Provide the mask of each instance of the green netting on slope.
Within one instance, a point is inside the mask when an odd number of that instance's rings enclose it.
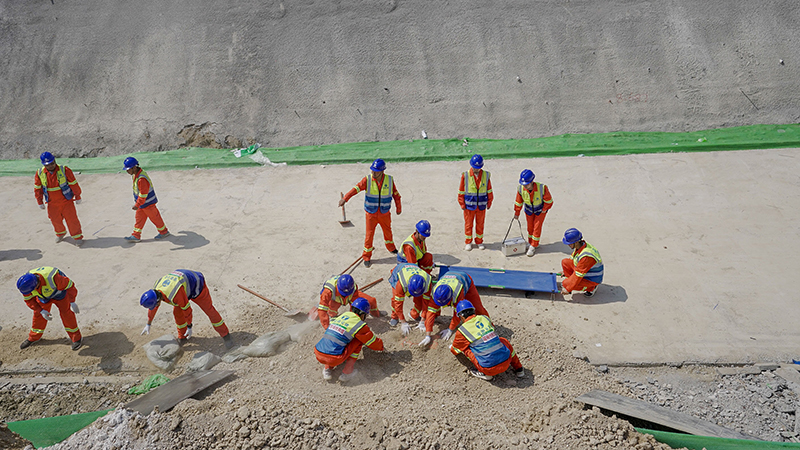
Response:
[[[634,154],[639,153],[719,151],[800,147],[800,124],[756,125],[680,133],[654,132],[624,132],[589,134],[570,134],[532,139],[512,140],[466,139],[467,146],[463,139],[433,140],[411,140],[355,143],[279,148],[260,148],[256,156],[262,155],[274,163],[285,163],[293,165],[321,164],[365,163],[379,157],[392,162],[454,160],[467,159],[470,154],[479,153],[485,158],[532,158]],[[91,158],[58,158],[59,162],[83,173],[107,173],[122,172],[122,161],[128,156],[135,156],[147,171],[250,166],[259,164],[247,156],[237,158],[227,149],[185,148],[171,151],[154,153],[147,152],[113,157]],[[0,161],[0,176],[31,176],[40,165],[37,157],[28,160]]]
[[[634,428],[640,433],[653,435],[657,441],[664,443],[675,449],[687,448],[691,450],[700,450],[704,449],[711,450],[756,450],[791,449],[800,449],[800,443],[779,442],[747,440],[701,436],[652,430],[641,428]]]
[[[105,415],[113,409],[85,413],[13,422],[7,422],[8,428],[28,440],[37,448],[46,447],[60,442],[94,422],[96,419]]]

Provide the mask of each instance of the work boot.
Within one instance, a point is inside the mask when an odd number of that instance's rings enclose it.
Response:
[[[587,297],[592,297],[594,295],[594,291],[585,291],[584,290],[583,295]]]
[[[161,240],[167,237],[171,236],[172,235],[168,232],[167,232],[163,234],[159,234],[154,237],[155,240]]]
[[[84,245],[84,241],[83,239],[79,239],[75,241],[75,245],[78,247],[82,247]]]
[[[24,349],[30,346],[35,342],[33,341],[31,341],[27,339],[20,344],[20,349]]]
[[[231,349],[235,344],[230,333],[222,337],[226,349]]]
[[[332,380],[333,376],[332,369],[327,368],[323,368],[322,371],[322,376],[325,381],[329,381]]]
[[[486,375],[479,371],[475,369],[471,369],[470,368],[469,373],[473,376],[486,381],[490,381],[493,380],[493,376]]]
[[[532,246],[530,246],[526,253],[527,256],[530,257],[534,256],[534,255],[536,251],[536,247]]]
[[[74,351],[76,351],[82,347],[83,343],[82,344],[82,339],[78,340],[80,341],[76,341],[72,343],[71,348]]]
[[[364,260],[364,266],[367,268],[371,267],[372,264],[370,260]]]
[[[525,377],[524,368],[522,367],[518,368],[520,369],[515,369],[514,371],[516,375],[517,378],[523,378]]]
[[[389,321],[389,325],[392,327],[394,327],[398,325],[399,321],[398,319],[393,318]]]
[[[343,382],[347,382],[351,380],[357,375],[358,371],[359,370],[355,369],[350,373],[348,374],[344,373],[339,377],[339,381]]]
[[[485,250],[485,245],[483,243],[479,243],[481,244],[478,244],[478,249],[481,250]]]
[[[187,337],[183,337],[185,338],[179,338],[178,340],[179,346],[181,346],[185,345],[188,341],[189,338]]]
[[[472,249],[472,245],[471,243],[467,243],[465,246],[465,251],[471,251]]]
[[[126,241],[133,242],[139,242],[140,240],[140,238],[131,235],[124,238]]]
[[[398,250],[396,249],[389,252],[395,255],[399,254],[398,253]]]
[[[65,239],[65,235],[56,235],[55,240],[56,243],[59,243]]]

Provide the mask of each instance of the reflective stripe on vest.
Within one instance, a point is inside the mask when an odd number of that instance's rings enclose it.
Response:
[[[47,170],[43,167],[38,170],[38,175],[42,185],[45,202],[49,202],[49,191],[61,191],[64,196],[67,200],[73,200],[74,194],[62,170],[61,166],[58,165],[55,173],[57,178],[58,186],[54,187],[48,187],[47,180]]]
[[[509,349],[499,339],[491,322],[488,317],[477,314],[460,326],[459,330],[470,343],[469,347],[475,357],[481,366],[487,368],[495,366],[507,360],[511,355]]]
[[[480,185],[476,185],[474,177],[472,177],[469,171],[462,173],[466,181],[466,189],[464,198],[466,210],[475,210],[476,208],[480,210],[485,210],[488,203],[488,181],[490,176],[490,172],[484,170],[480,181]]]
[[[602,283],[604,271],[604,266],[600,255],[596,248],[587,243],[586,242],[584,249],[577,255],[573,254],[572,259],[576,268],[581,258],[588,256],[596,261],[595,265],[586,273],[582,274],[576,271],[576,273],[580,278],[581,276],[585,279],[599,284]]]
[[[137,201],[141,197],[146,197],[144,204],[140,206],[140,209],[151,205],[157,203],[157,198],[154,189],[153,184],[151,180],[144,170],[140,170],[139,174],[135,174],[133,177],[133,193],[134,201]],[[149,184],[149,190],[146,195],[139,193],[138,180],[141,177],[145,178]]]
[[[58,290],[56,287],[54,278],[56,274],[59,274],[65,276],[60,270],[53,267],[47,267],[45,266],[29,271],[29,273],[40,275],[44,278],[44,284],[39,286],[37,290],[32,291],[31,294],[36,296],[44,300],[43,303],[46,303],[52,300],[62,300],[66,295],[66,290]],[[71,279],[66,289],[69,289],[73,284]]]
[[[518,187],[518,191],[523,199],[526,215],[530,215],[540,213],[543,208],[543,194],[544,185],[534,181],[535,188],[532,199],[530,193],[524,186],[520,185]]]
[[[410,236],[403,241],[400,247],[401,250],[398,252],[397,259],[399,263],[409,263],[402,249],[406,245],[410,245],[414,250],[416,256],[417,262],[427,253],[426,244],[423,240],[419,247],[417,245],[413,238],[414,232]]]
[[[330,323],[321,340],[316,344],[315,348],[322,353],[332,355],[342,355],[346,346],[353,340],[355,335],[365,324],[355,313],[349,311],[331,319]]]
[[[176,275],[181,274],[185,277],[187,285],[187,290],[186,294],[189,299],[194,299],[198,297],[205,287],[205,282],[203,274],[199,272],[183,269],[178,269],[172,273]]]
[[[332,300],[342,305],[346,305],[352,302],[353,297],[357,291],[356,289],[351,295],[346,297],[342,297],[338,292],[337,286],[340,275],[336,275],[325,282],[322,289],[319,294],[322,294],[326,288],[332,292]]]
[[[174,298],[181,287],[184,287],[188,294],[187,281],[185,275],[176,271],[163,277],[154,285],[153,289],[162,293],[165,298],[165,302],[173,306],[181,306],[174,303]],[[188,309],[189,304],[187,303],[182,309]]]
[[[370,174],[367,178],[369,186],[365,191],[365,195],[364,208],[367,213],[373,214],[379,211],[383,213],[389,212],[392,200],[393,186],[393,177],[384,174],[382,184],[380,187]]]
[[[411,296],[408,290],[409,279],[414,275],[418,275],[422,276],[425,282],[424,288],[424,292],[427,292],[430,286],[431,279],[429,274],[420,268],[416,264],[407,263],[396,265],[392,272],[389,280],[392,287],[394,287],[399,279],[405,296]]]

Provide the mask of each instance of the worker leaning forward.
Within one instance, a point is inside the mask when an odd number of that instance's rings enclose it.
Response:
[[[148,309],[148,321],[141,334],[149,334],[151,325],[159,306],[162,301],[173,306],[173,314],[178,331],[179,343],[183,344],[192,336],[193,316],[189,299],[200,307],[210,320],[214,328],[223,339],[226,348],[232,348],[234,343],[228,329],[221,316],[213,305],[209,290],[202,273],[190,270],[178,269],[158,280],[152,289],[145,292],[140,299],[140,305]]]
[[[361,191],[365,191],[364,207],[366,214],[366,225],[364,245],[362,256],[365,267],[371,267],[371,256],[374,249],[373,243],[376,226],[380,225],[384,236],[385,246],[390,253],[397,254],[397,249],[393,240],[391,225],[391,214],[390,209],[393,198],[396,206],[396,214],[400,215],[402,210],[401,205],[401,197],[391,176],[385,174],[386,164],[382,159],[376,159],[371,166],[371,174],[366,176],[339,201],[339,207],[343,206],[348,200]]]
[[[320,323],[325,330],[328,326],[331,317],[336,317],[341,306],[350,304],[359,298],[365,299],[370,305],[369,313],[374,317],[379,317],[380,314],[377,306],[376,299],[360,291],[352,276],[348,274],[334,276],[325,282],[320,293],[320,300],[318,308]]]
[[[399,322],[403,334],[407,335],[410,331],[410,326],[407,322],[403,310],[404,302],[407,297],[413,297],[413,306],[409,313],[412,319],[421,320],[426,313],[427,302],[430,298],[430,292],[432,288],[432,283],[430,275],[415,264],[405,263],[399,263],[393,269],[388,280],[392,288],[393,299],[391,303],[392,307],[390,326],[395,327]]]
[[[30,271],[19,278],[17,282],[17,287],[24,297],[26,305],[34,311],[32,323],[28,338],[20,344],[20,349],[24,349],[41,339],[48,321],[52,320],[51,310],[53,305],[58,308],[62,322],[72,343],[72,350],[78,350],[82,345],[82,337],[75,314],[80,312],[76,303],[77,289],[71,279],[58,269],[53,267],[41,267]]]
[[[552,208],[553,202],[551,195],[547,186],[541,183],[534,182],[535,175],[530,169],[525,169],[521,173],[514,206],[515,215],[514,218],[518,219],[523,204],[527,221],[528,242],[530,245],[526,253],[530,258],[534,255],[539,244],[542,231],[542,226],[548,211]]]
[[[55,243],[61,242],[65,238],[68,228],[71,236],[77,246],[82,246],[84,242],[80,222],[77,215],[75,204],[81,204],[81,189],[71,169],[66,166],[60,166],[56,164],[55,157],[49,152],[44,152],[39,156],[43,167],[37,171],[34,183],[35,187],[34,194],[40,209],[45,209],[45,202],[47,206],[47,213],[56,234]],[[66,229],[63,223],[66,222]]]
[[[444,340],[450,339],[460,323],[460,320],[455,312],[455,308],[459,302],[466,299],[474,306],[477,314],[489,317],[489,313],[484,307],[476,287],[470,275],[466,273],[454,270],[450,270],[438,280],[433,291],[432,300],[427,301],[427,312],[424,322],[420,322],[419,329],[426,331],[426,338],[418,345],[423,346],[432,343],[433,327],[436,318],[440,316],[444,307],[452,306],[454,310],[449,327],[440,332],[440,337]]]
[[[142,230],[148,218],[152,222],[157,229],[159,233],[154,239],[159,240],[171,236],[164,222],[156,205],[158,201],[151,180],[145,171],[139,167],[138,161],[132,157],[127,157],[124,162],[124,167],[127,173],[132,176],[133,184],[133,194],[135,202],[131,209],[136,211],[134,229],[130,236],[125,237],[125,240],[132,242],[140,242]]]
[[[430,274],[435,266],[432,254],[427,251],[426,240],[431,234],[431,224],[426,220],[420,220],[415,227],[415,231],[404,240],[401,246],[402,250],[397,256],[398,263],[407,263],[416,264],[427,273]]]
[[[486,210],[490,209],[493,201],[492,187],[489,172],[482,169],[484,162],[480,154],[475,154],[470,160],[471,170],[462,173],[458,196],[458,201],[463,213],[465,224],[465,251],[471,251],[473,239],[473,221],[475,226],[474,242],[480,250],[486,249],[483,244],[485,216]]]
[[[456,306],[456,311],[462,323],[455,333],[450,349],[454,355],[464,354],[476,368],[470,369],[470,374],[481,379],[491,381],[495,375],[505,372],[510,366],[519,378],[524,377],[524,369],[516,353],[508,340],[498,336],[490,319],[486,316],[477,314],[473,305],[467,300],[463,300]]]
[[[362,298],[358,298],[352,302],[350,311],[332,318],[330,323],[321,339],[316,345],[314,351],[317,359],[324,367],[322,372],[324,381],[332,380],[333,374],[333,368],[345,363],[339,381],[346,382],[355,377],[358,371],[354,367],[363,345],[375,351],[384,351],[384,346],[382,340],[374,335],[369,326],[365,323],[366,317],[371,307],[368,301]]]
[[[582,233],[574,227],[565,231],[562,242],[570,247],[573,251],[571,257],[562,260],[562,272],[558,276],[566,277],[562,282],[562,294],[567,294],[573,291],[580,291],[587,297],[593,296],[603,279],[604,269],[603,261],[597,249],[583,240]]]

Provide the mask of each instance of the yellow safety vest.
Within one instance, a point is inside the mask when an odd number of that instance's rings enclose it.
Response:
[[[173,306],[178,306],[185,310],[191,307],[189,303],[183,306],[178,305],[174,302],[174,298],[181,287],[184,287],[185,291],[188,291],[185,275],[179,272],[174,272],[164,276],[160,280],[156,282],[153,289],[162,293],[165,298],[165,302]]]
[[[364,207],[366,212],[373,214],[379,211],[384,214],[389,212],[392,200],[393,186],[393,180],[392,176],[384,174],[382,184],[379,186],[370,173],[367,177],[368,186],[365,192],[365,198]]]
[[[49,202],[49,191],[61,191],[64,196],[67,200],[73,199],[74,195],[70,185],[78,182],[76,181],[69,183],[67,180],[65,175],[62,170],[61,166],[57,165],[56,174],[58,186],[54,187],[49,187],[47,183],[47,171],[44,167],[40,168],[37,172],[42,185],[45,202]]]
[[[532,199],[530,193],[524,186],[520,185],[518,187],[518,191],[522,197],[526,215],[539,214],[543,208],[543,193],[544,185],[538,182],[534,182],[536,188]]]
[[[473,210],[477,209],[481,210],[485,210],[488,204],[488,183],[490,175],[490,172],[484,170],[480,181],[480,185],[476,185],[474,178],[469,171],[462,173],[466,181],[466,191],[464,195],[465,206],[467,210]]]
[[[28,297],[33,296],[39,297],[48,301],[52,299],[61,300],[65,295],[65,291],[73,286],[73,282],[71,280],[65,290],[58,290],[56,287],[54,278],[56,274],[65,275],[60,270],[53,267],[44,266],[30,271],[30,273],[40,275],[44,278],[45,283],[39,286],[38,289],[31,292]]]

